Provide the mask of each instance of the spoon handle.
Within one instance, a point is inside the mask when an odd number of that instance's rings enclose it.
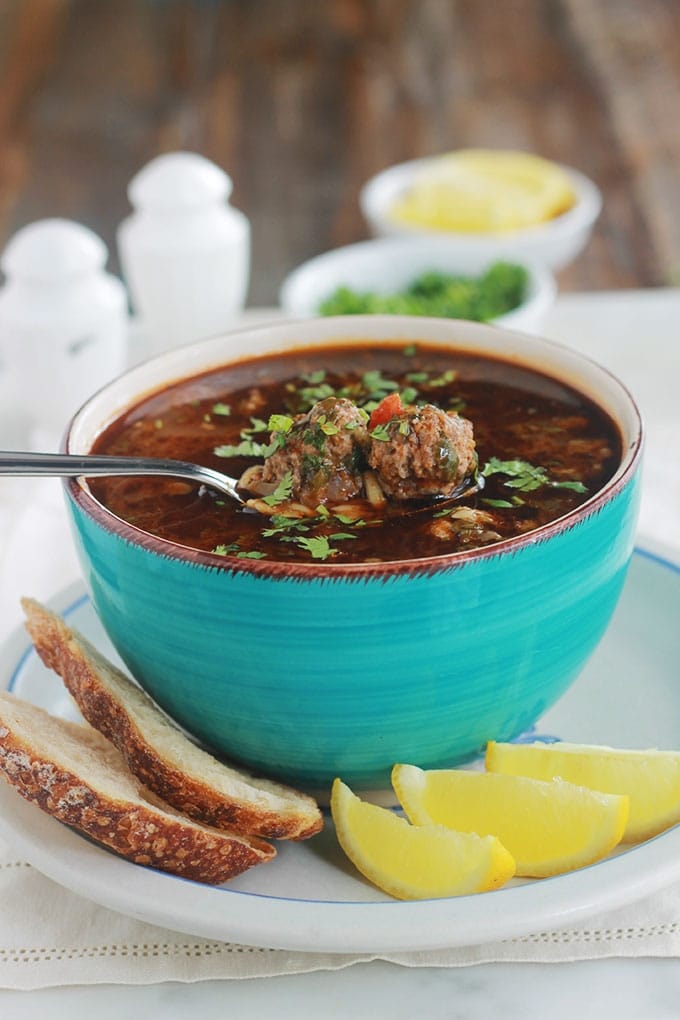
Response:
[[[135,476],[150,475],[178,477],[210,486],[241,502],[235,480],[219,473],[209,468],[177,460],[107,455],[81,455],[4,451],[0,455],[0,476],[44,477],[111,476]]]

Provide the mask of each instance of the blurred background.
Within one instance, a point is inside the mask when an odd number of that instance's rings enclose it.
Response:
[[[374,0],[0,0],[0,248],[23,225],[45,217],[65,217],[87,225],[109,245],[111,271],[119,273],[115,228],[131,209],[125,191],[133,174],[158,153],[182,149],[201,153],[232,175],[234,205],[245,213],[253,227],[249,305],[274,305],[281,282],[292,268],[315,254],[369,236],[357,200],[366,178],[392,163],[462,147],[499,147],[530,150],[582,170],[602,188],[605,206],[587,250],[557,277],[561,291],[661,286],[680,281],[680,130],[680,3],[671,0]]]

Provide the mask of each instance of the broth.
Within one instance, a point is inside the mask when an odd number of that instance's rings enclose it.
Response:
[[[240,362],[181,381],[142,399],[110,425],[97,440],[92,452],[180,459],[204,464],[238,477],[247,467],[263,460],[257,453],[270,442],[269,416],[304,413],[319,400],[340,394],[370,411],[387,395],[399,391],[405,405],[431,404],[472,421],[483,490],[442,511],[435,506],[404,516],[404,506],[391,502],[378,510],[361,501],[345,507],[322,505],[307,517],[284,516],[274,504],[269,519],[191,483],[157,478],[100,478],[89,481],[95,497],[116,515],[143,530],[176,543],[229,557],[336,563],[389,561],[447,555],[521,535],[568,513],[596,493],[614,475],[622,455],[621,440],[617,427],[600,408],[571,388],[543,374],[501,360],[426,344],[357,345],[301,349]]]

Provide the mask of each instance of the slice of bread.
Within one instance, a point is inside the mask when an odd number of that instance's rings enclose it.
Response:
[[[246,772],[226,765],[192,743],[164,714],[142,690],[92,646],[82,635],[68,627],[62,618],[31,599],[22,599],[28,630],[37,651],[44,663],[60,675],[86,720],[112,742],[124,757],[130,769],[142,783],[175,808],[203,823],[233,832],[278,839],[304,839],[321,830],[323,817],[317,803],[310,797],[284,785],[265,779],[255,778]]]
[[[93,728],[53,717],[42,709],[5,692],[0,692],[0,770],[21,795],[61,821],[75,828],[129,860],[204,883],[218,884],[275,855],[275,848],[262,840],[234,835],[200,824],[175,812],[143,788],[129,771],[121,754]]]

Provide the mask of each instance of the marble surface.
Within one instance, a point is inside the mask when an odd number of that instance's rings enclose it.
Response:
[[[359,964],[341,971],[262,979],[145,986],[95,986],[24,992],[0,990],[0,1016],[3,1020],[84,1019],[95,1011],[100,1019],[145,1016],[174,1020],[199,1010],[202,1020],[247,1013],[256,1017],[377,1017],[410,1018],[422,1015],[473,1020],[502,1013],[506,1020],[539,1016],[548,1010],[552,1020],[571,1018],[580,1013],[591,1016],[669,1020],[680,1016],[680,968],[675,960],[645,959],[550,964],[495,964],[453,969],[420,968],[412,970],[384,963]],[[680,468],[677,457],[668,459],[669,444],[680,431],[680,413],[667,380],[680,366],[680,348],[677,344],[677,322],[680,317],[680,290],[655,290],[564,296],[558,300],[543,333],[585,351],[617,373],[636,395],[648,424],[648,449],[640,532],[680,548]],[[8,563],[0,563],[6,590]],[[65,570],[72,564],[66,553]]]
[[[4,1020],[87,1020],[95,1013],[98,1020],[119,1020],[143,1017],[175,1020],[199,1013],[202,1020],[249,1016],[256,1020],[305,1020],[312,1017],[335,1018],[409,1020],[427,1016],[449,1020],[483,1020],[502,1016],[504,1020],[532,1020],[549,1014],[550,1020],[572,1020],[580,1016],[622,1020],[677,1020],[679,1014],[680,968],[675,960],[608,961],[533,965],[499,964],[451,970],[424,969],[410,970],[383,963],[357,965],[345,971],[229,982],[205,982],[195,985],[168,984],[136,987],[106,986],[46,990],[37,992],[0,992],[0,1014]]]

